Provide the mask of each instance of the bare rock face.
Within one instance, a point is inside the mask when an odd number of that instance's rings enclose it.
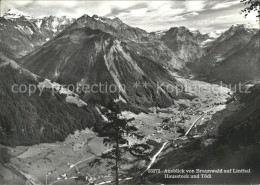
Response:
[[[170,29],[162,36],[161,40],[177,55],[179,59],[180,59],[185,63],[191,63],[196,61],[196,59],[200,58],[202,55],[202,49],[201,49],[198,41],[194,36],[187,28],[183,27],[175,27]]]
[[[36,74],[58,82],[62,84],[86,84],[90,85],[99,84],[116,85],[117,91],[113,93],[109,92],[105,93],[100,92],[96,93],[91,92],[84,95],[86,101],[92,101],[106,105],[111,98],[117,99],[120,95],[127,103],[143,106],[152,106],[157,105],[165,107],[171,105],[176,98],[186,95],[183,93],[177,93],[177,89],[173,89],[172,92],[166,90],[165,87],[157,87],[157,85],[164,84],[168,84],[174,87],[178,84],[173,76],[161,65],[150,58],[143,55],[134,49],[132,45],[118,40],[113,36],[100,30],[94,30],[87,28],[77,28],[72,30],[70,29],[63,31],[60,35],[50,42],[46,43],[42,48],[24,57],[21,62],[25,67]],[[137,87],[133,86],[137,83]],[[145,82],[147,85],[143,86]]]

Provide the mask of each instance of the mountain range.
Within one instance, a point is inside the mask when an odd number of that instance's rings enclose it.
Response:
[[[167,83],[176,86],[177,82],[163,66],[152,60],[148,57],[141,55],[132,48],[132,46],[124,42],[120,42],[117,38],[100,30],[94,30],[87,28],[77,28],[72,30],[65,30],[50,42],[47,42],[43,47],[28,55],[21,60],[21,64],[34,73],[62,84],[82,84],[80,85],[88,84],[91,86],[95,84],[106,84],[110,86],[114,84],[118,87],[118,91],[113,94],[107,93],[94,93],[84,94],[85,100],[90,101],[96,100],[96,103],[100,103],[105,105],[109,102],[111,98],[117,99],[120,95],[126,102],[135,104],[139,106],[155,106],[156,104],[163,107],[171,105],[174,99],[182,96],[181,92],[178,96],[176,90],[170,93],[160,88],[157,93],[157,84]],[[135,83],[142,84],[134,89]],[[147,87],[143,87],[143,83],[148,83]],[[50,55],[54,57],[49,58]]]
[[[157,84],[167,83],[175,87],[180,85],[167,69],[174,68],[171,62],[175,54],[164,45],[162,41],[156,41],[147,42],[148,33],[138,28],[133,28],[123,23],[118,19],[112,20],[95,16],[91,17],[84,15],[71,24],[72,19],[52,17],[34,18],[14,10],[9,10],[1,19],[0,29],[1,33],[0,42],[1,52],[0,65],[1,75],[0,82],[2,104],[0,104],[1,114],[1,131],[0,135],[2,144],[9,145],[28,145],[43,142],[61,141],[76,130],[92,127],[98,121],[100,117],[95,105],[99,104],[105,105],[112,99],[120,99],[125,103],[141,107],[158,106],[162,107],[169,106],[174,103],[174,99],[191,97],[182,92],[178,94],[176,89],[169,94],[162,86],[157,90]],[[113,93],[101,93],[77,94],[66,89],[60,91],[61,85],[58,84],[87,84],[91,85],[99,83],[115,84],[120,91]],[[37,87],[46,87],[40,97],[39,90],[33,94],[11,92],[14,84],[18,86],[23,85],[28,86],[33,84]],[[157,57],[155,53],[165,51]],[[140,85],[133,89],[135,83]],[[51,95],[54,88],[55,94]],[[117,31],[120,27],[123,31]],[[130,36],[123,38],[126,34]],[[126,87],[122,88],[123,83]]]
[[[40,18],[34,18],[19,11],[15,9],[11,9],[3,15],[0,19],[0,41],[7,45],[18,54],[23,56],[33,51],[37,48],[41,46],[47,41],[51,39],[74,21],[74,19],[65,17],[58,17],[52,16]]]
[[[105,106],[113,99],[120,100],[123,104],[138,108],[161,107],[167,107],[175,103],[179,99],[192,99],[188,92],[180,91],[184,86],[174,78],[178,75],[185,76],[193,74],[206,76],[208,80],[220,80],[226,83],[235,83],[242,81],[257,80],[259,76],[259,30],[248,28],[243,25],[235,25],[223,32],[219,31],[208,34],[203,34],[198,31],[191,31],[184,27],[173,27],[165,31],[149,33],[142,29],[129,26],[118,18],[111,19],[106,17],[84,15],[76,19],[51,16],[40,18],[34,18],[16,10],[9,10],[0,20],[0,85],[2,102],[0,106],[1,113],[0,118],[1,125],[0,130],[1,143],[12,145],[54,141],[63,139],[75,130],[93,126],[100,119],[95,106],[100,105]],[[115,92],[72,92],[65,87],[62,91],[67,93],[60,93],[61,85],[71,85],[82,87],[86,85],[93,86],[97,84],[116,87]],[[16,94],[10,91],[13,84],[34,84],[39,87],[47,87],[42,96],[23,94]],[[55,89],[54,97],[50,94]],[[166,88],[170,86],[172,90]]]

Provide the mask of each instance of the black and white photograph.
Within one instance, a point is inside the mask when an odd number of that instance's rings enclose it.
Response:
[[[0,185],[171,185],[175,184],[186,185],[190,184],[219,185],[260,185],[260,31],[260,0],[109,0],[0,0]]]

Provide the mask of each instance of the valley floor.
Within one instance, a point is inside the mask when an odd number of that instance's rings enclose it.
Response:
[[[185,89],[191,94],[198,97],[190,101],[181,99],[176,101],[175,104],[170,107],[162,109],[158,108],[151,108],[153,113],[146,114],[142,113],[138,115],[127,111],[123,112],[123,116],[127,118],[135,118],[132,123],[138,128],[141,133],[145,135],[145,139],[139,142],[153,142],[150,157],[153,162],[142,161],[138,164],[144,169],[155,164],[163,152],[166,156],[170,151],[176,150],[183,147],[188,140],[186,136],[201,137],[210,131],[212,134],[216,133],[219,124],[223,121],[225,114],[221,115],[219,121],[212,121],[212,116],[226,108],[225,102],[230,96],[230,90],[216,85],[204,82],[191,80],[178,77],[176,78],[185,85]],[[53,184],[57,185],[76,184],[80,185],[84,183],[75,179],[79,173],[83,173],[84,175],[89,177],[90,181],[95,180],[96,184],[101,184],[112,179],[111,173],[106,169],[105,164],[91,168],[89,164],[95,157],[110,149],[103,145],[103,138],[97,137],[93,131],[86,129],[87,130],[77,131],[74,135],[69,135],[64,142],[48,143],[31,146],[18,146],[13,148],[8,147],[9,153],[12,157],[9,165],[23,176],[27,178],[28,184]],[[5,183],[15,185],[25,180],[19,176],[15,175],[12,180],[11,176],[12,172],[8,169],[1,166],[1,170],[7,175],[4,178]],[[230,112],[235,111],[240,105],[234,105],[232,109],[226,111]],[[133,138],[129,138],[130,144],[138,141]],[[127,169],[129,166],[125,166]]]

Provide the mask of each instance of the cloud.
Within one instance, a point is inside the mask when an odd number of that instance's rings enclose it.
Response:
[[[240,3],[240,1],[233,1],[229,2],[219,3],[212,7],[212,9],[220,9],[227,8]]]
[[[185,4],[184,2],[186,9],[186,11],[200,11],[204,10],[205,5],[206,7],[207,2],[205,1],[185,1]]]
[[[136,4],[132,6],[125,8],[120,8],[118,7],[112,8],[111,12],[105,16],[116,16],[120,14],[121,13],[128,13],[132,11],[130,10],[137,10],[147,8],[147,4],[145,3],[138,3],[140,4]]]
[[[184,26],[188,28],[198,28],[203,32],[207,32],[219,29],[226,29],[233,24],[248,23],[258,26],[258,22],[256,20],[255,15],[251,14],[246,19],[239,13],[243,8],[243,4],[238,2],[240,0],[210,1],[203,0],[199,1],[195,0],[185,1],[129,1],[77,1],[73,0],[61,1],[57,0],[53,1],[40,1],[28,0],[26,1],[2,1],[2,12],[6,11],[10,8],[15,8],[35,17],[40,17],[52,15],[60,16],[65,15],[72,17],[77,18],[85,14],[92,16],[94,13],[100,16],[119,17],[124,22],[134,27],[139,27],[148,31],[153,31],[178,26]]]

